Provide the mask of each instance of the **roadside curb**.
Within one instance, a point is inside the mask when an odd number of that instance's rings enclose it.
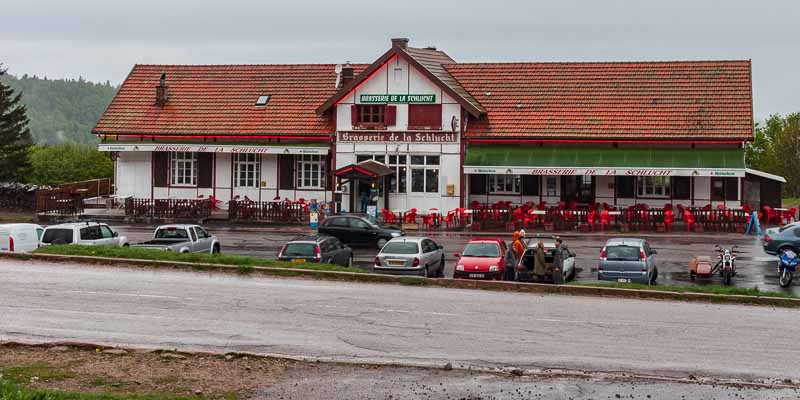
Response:
[[[303,277],[316,279],[362,283],[377,283],[427,287],[433,287],[527,293],[568,295],[623,298],[645,300],[661,300],[784,307],[789,308],[800,308],[800,299],[738,295],[730,295],[703,293],[675,292],[648,290],[567,285],[556,285],[499,281],[480,281],[456,279],[439,279],[416,277],[331,271],[320,271],[290,268],[264,267],[248,267],[245,271],[236,266],[215,264],[116,258],[43,254],[30,254],[0,253],[1,258],[24,260],[35,260],[109,266],[129,266],[149,268],[163,268],[199,272],[213,272],[246,275],[256,274],[273,277]]]

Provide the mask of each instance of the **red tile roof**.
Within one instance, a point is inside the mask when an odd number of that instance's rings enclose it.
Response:
[[[713,139],[752,140],[753,127],[750,61],[701,61],[697,62],[604,62],[582,63],[488,63],[444,64],[445,69],[487,110],[487,115],[478,120],[470,120],[467,127],[467,137],[511,138],[640,139]]]
[[[320,116],[315,113],[315,108],[336,92],[334,65],[308,65],[135,65],[110,105],[97,123],[93,133],[106,135],[129,134],[222,135],[288,135],[293,136],[328,135],[335,131],[334,121],[328,116]],[[169,102],[162,108],[155,105],[156,86],[162,73],[166,73],[166,82],[169,87]],[[260,95],[271,95],[266,107],[254,106]],[[364,69],[365,65],[354,65],[356,73]]]

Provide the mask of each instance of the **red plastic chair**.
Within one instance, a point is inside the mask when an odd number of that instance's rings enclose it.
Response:
[[[601,232],[605,231],[606,226],[608,226],[610,222],[610,217],[608,208],[604,208],[600,213],[600,226]]]
[[[595,230],[595,224],[596,212],[593,207],[591,208],[590,208],[587,214],[587,222],[592,232],[593,231]]]
[[[422,219],[422,223],[423,229],[424,229],[428,230],[432,228],[433,224],[433,217],[430,215],[424,215],[420,218]]]
[[[692,228],[692,226],[695,220],[693,215],[689,210],[685,210],[683,216],[685,224],[686,222],[687,228],[687,232],[691,232]]]
[[[786,224],[791,223],[797,214],[798,209],[794,207],[788,210],[783,212],[782,216],[782,220],[783,220],[785,225]]]
[[[672,210],[668,209],[664,211],[664,220],[665,230],[670,233],[672,229],[672,225],[674,221],[674,214]]]
[[[407,212],[405,216],[405,223],[412,224],[416,223],[417,213],[417,208],[413,208]]]

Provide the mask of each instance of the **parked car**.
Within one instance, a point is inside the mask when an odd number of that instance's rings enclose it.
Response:
[[[324,234],[336,237],[344,243],[353,245],[376,246],[381,249],[392,239],[406,235],[399,227],[384,225],[371,216],[364,214],[346,214],[344,215],[328,217],[323,221],[318,230],[320,234]]]
[[[504,272],[504,262],[505,254],[508,248],[506,244],[503,240],[495,238],[476,238],[469,241],[461,253],[456,253],[454,257],[458,258],[454,273],[454,278],[463,279],[502,280]]]
[[[630,238],[612,238],[607,241],[601,251],[598,269],[598,280],[625,282],[633,282],[655,284],[658,275],[658,271],[655,261],[656,250],[651,248],[646,240]]]
[[[793,223],[777,228],[769,228],[765,230],[763,238],[763,248],[766,253],[772,255],[779,255],[785,250],[790,250],[800,255],[800,223]]]
[[[45,229],[37,224],[19,223],[14,224],[6,224],[0,225],[0,252],[21,253],[25,253],[30,252],[38,248],[39,241]]]
[[[211,254],[220,253],[221,249],[221,244],[218,238],[214,235],[209,234],[205,229],[198,225],[179,225],[165,225],[157,227],[151,240],[132,245],[131,247],[159,249],[181,253],[209,253]]]
[[[121,236],[106,224],[94,222],[83,222],[79,223],[69,223],[50,226],[45,228],[40,241],[40,246],[55,244],[103,245],[107,245],[123,247],[129,245],[127,238],[125,236]]]
[[[377,272],[405,275],[418,275],[426,277],[443,277],[445,264],[444,248],[428,237],[397,237],[389,241],[375,258],[373,270]]]
[[[533,274],[535,259],[535,254],[537,250],[538,241],[542,241],[545,249],[545,264],[548,270],[552,269],[553,257],[553,251],[555,248],[555,240],[551,238],[544,239],[540,238],[531,238],[519,262],[519,267],[525,271],[517,274],[517,281],[528,282],[533,281]],[[574,279],[576,274],[575,265],[575,254],[570,251],[570,257],[565,255],[562,266],[563,282],[567,282]],[[545,283],[554,281],[552,272],[548,272],[543,278]]]
[[[349,267],[353,266],[353,253],[351,248],[345,245],[338,239],[334,237],[325,235],[317,236],[305,236],[295,238],[283,245],[278,255],[278,261],[305,262],[328,263]]]

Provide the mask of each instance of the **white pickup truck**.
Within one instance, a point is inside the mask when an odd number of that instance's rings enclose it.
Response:
[[[135,244],[130,247],[139,248],[148,248],[159,249],[181,253],[201,253],[206,252],[211,254],[220,253],[221,249],[221,244],[218,238],[214,235],[210,235],[205,229],[198,225],[164,225],[156,228],[152,240],[147,241]]]

